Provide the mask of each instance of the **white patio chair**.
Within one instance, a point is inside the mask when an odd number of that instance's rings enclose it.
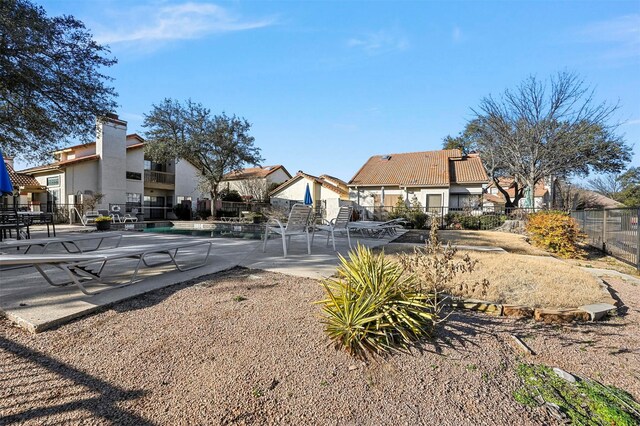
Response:
[[[134,222],[138,222],[137,213],[138,215],[138,209],[133,209],[132,208],[131,213],[127,213],[123,216],[121,216],[120,220],[122,223],[126,223],[128,221]]]
[[[295,204],[292,208],[286,224],[282,224],[277,218],[269,218],[266,224],[263,247],[263,252],[265,252],[270,233],[279,234],[282,238],[284,257],[287,257],[287,248],[290,243],[291,236],[306,236],[307,242],[308,254],[311,254],[311,244],[309,220],[312,211],[311,207],[303,204]]]
[[[341,232],[346,232],[349,246],[352,249],[349,228],[349,221],[351,217],[353,208],[350,206],[342,206],[339,210],[337,216],[329,221],[324,221],[325,223],[315,226],[313,235],[312,236],[312,244],[315,232],[320,231],[327,232],[327,246],[329,243],[329,239],[331,239],[333,246],[333,250],[336,251],[335,240],[335,234]]]

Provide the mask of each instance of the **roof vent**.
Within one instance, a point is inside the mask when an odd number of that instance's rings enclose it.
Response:
[[[390,160],[391,156],[389,155],[385,155],[380,158],[383,160]]]

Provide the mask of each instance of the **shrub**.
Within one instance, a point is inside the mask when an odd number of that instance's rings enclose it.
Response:
[[[348,260],[341,256],[337,278],[328,278],[322,284],[326,292],[326,298],[318,302],[326,315],[324,319],[325,330],[329,337],[335,341],[336,346],[358,357],[366,357],[368,353],[383,354],[398,348],[406,348],[424,336],[429,335],[437,319],[431,309],[428,296],[416,289],[414,279],[411,275],[405,276],[402,269],[398,264],[385,259],[384,254],[375,255],[367,248],[359,245],[356,249],[350,252]]]
[[[104,222],[112,222],[112,218],[109,216],[99,216],[95,218],[95,222],[97,223]]]
[[[448,297],[445,293],[458,274],[472,273],[478,260],[472,260],[467,253],[461,260],[455,260],[457,249],[448,244],[444,247],[438,237],[437,226],[434,220],[431,227],[429,238],[423,247],[415,247],[413,254],[400,253],[400,264],[405,271],[413,276],[416,281],[416,287],[422,294],[428,294],[432,312],[436,321],[440,322],[447,318],[442,313],[448,301]],[[472,283],[465,281],[460,283],[460,290],[472,295],[479,286],[480,292],[485,297],[489,282],[485,280],[481,282]]]
[[[528,215],[526,230],[529,234],[532,242],[534,245],[565,258],[580,258],[584,256],[584,251],[580,249],[577,245],[586,236],[580,232],[578,223],[568,213],[557,211],[542,211]]]

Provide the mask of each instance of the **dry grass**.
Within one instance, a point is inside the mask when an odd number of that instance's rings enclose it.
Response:
[[[468,252],[471,258],[479,260],[473,273],[466,276],[460,276],[461,280],[477,282],[487,279],[489,284],[485,298],[489,300],[501,303],[523,305],[535,307],[573,308],[587,304],[600,302],[603,298],[603,292],[597,279],[587,272],[564,262],[553,258],[505,253],[499,254],[472,252]],[[480,298],[480,294],[460,294],[459,280],[451,291],[456,295]],[[464,252],[459,252],[457,256],[462,256]],[[476,288],[476,293],[481,289]]]
[[[500,247],[510,253],[521,254],[536,255],[541,256],[549,254],[543,250],[535,247],[528,243],[525,236],[516,234],[494,231],[473,231],[465,230],[461,231],[451,230],[438,231],[439,238],[445,243],[449,242],[453,245],[483,246]]]
[[[603,298],[603,293],[598,280],[589,273],[577,267],[551,257],[536,256],[507,253],[491,253],[472,251],[459,251],[456,256],[460,258],[466,254],[478,262],[473,273],[459,276],[446,290],[454,295],[469,298],[483,299],[499,303],[549,308],[573,308],[587,304],[600,302]],[[489,284],[486,290],[486,295],[482,295],[482,286],[472,284],[481,282],[486,279]],[[409,250],[405,245],[405,251]]]

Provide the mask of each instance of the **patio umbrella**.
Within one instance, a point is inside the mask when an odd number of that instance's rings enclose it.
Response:
[[[13,194],[13,188],[7,169],[3,156],[1,149],[0,151],[0,195],[7,194]]]
[[[311,195],[309,184],[307,182],[306,188],[304,202],[305,205],[312,205],[313,203],[313,201]]]

